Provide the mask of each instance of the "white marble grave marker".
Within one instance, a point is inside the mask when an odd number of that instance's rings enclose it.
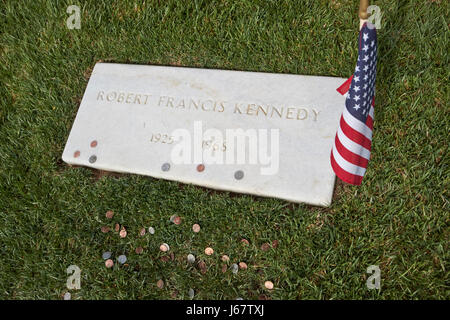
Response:
[[[345,99],[335,89],[346,80],[341,78],[173,67],[97,63],[91,76],[63,153],[63,160],[69,164],[86,166],[109,171],[134,173],[199,185],[210,188],[284,199],[289,201],[328,206],[331,202],[335,179],[330,163],[330,153]],[[234,138],[240,134],[244,139]]]

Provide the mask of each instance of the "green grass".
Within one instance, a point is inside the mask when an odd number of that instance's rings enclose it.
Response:
[[[449,3],[445,1],[373,1],[383,11],[382,28],[379,32],[379,53],[373,154],[363,186],[357,187],[337,183],[333,204],[328,208],[294,205],[283,201],[215,191],[136,175],[104,176],[98,179],[91,169],[70,167],[62,162],[61,155],[93,66],[99,60],[124,63],[169,65],[349,77],[354,67],[357,53],[357,1],[256,1],[146,1],[144,5],[136,5],[130,1],[0,1],[0,256],[0,299],[60,299],[66,290],[67,266],[74,264],[81,268],[81,290],[72,291],[73,299],[186,299],[188,288],[195,288],[197,299],[258,299],[262,295],[271,299],[449,299],[449,106]],[[128,265],[106,270],[101,254],[107,250],[128,255]],[[381,271],[381,290],[368,290],[365,285],[366,267],[379,264]],[[229,271],[222,273],[220,255],[227,253],[233,262],[245,261],[250,268],[235,275]],[[68,30],[66,9],[71,3],[81,6],[81,30]],[[102,225],[113,226],[117,222],[126,225],[130,236],[121,240],[115,232],[100,233]],[[186,255],[191,252],[208,265],[206,275],[186,262]],[[168,242],[176,260],[163,262],[158,247],[161,242]],[[138,237],[139,228],[152,225],[157,229],[154,236]],[[261,243],[279,240],[279,247],[265,252],[260,249]],[[172,213],[181,216],[184,222],[178,227],[168,221]],[[265,280],[273,280],[276,289],[269,293],[262,287]],[[191,231],[192,223],[199,223],[203,229],[197,235]],[[215,248],[214,256],[204,256],[203,249],[208,246]],[[115,219],[107,220],[104,213],[110,209],[115,211]],[[167,285],[161,290],[156,287],[157,279],[163,279]],[[144,246],[144,255],[134,254],[136,246]],[[240,238],[249,239],[250,246],[242,246]]]

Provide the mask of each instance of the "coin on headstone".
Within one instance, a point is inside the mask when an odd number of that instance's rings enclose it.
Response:
[[[125,238],[127,236],[127,232],[125,228],[123,226],[119,234],[121,238]]]
[[[114,263],[111,259],[107,259],[105,262],[105,266],[108,268],[111,268],[114,264]]]
[[[105,233],[109,232],[110,230],[111,229],[107,226],[102,226],[101,229],[102,232]]]
[[[141,247],[137,247],[135,250],[135,251],[137,254],[141,254],[143,252],[143,248]]]
[[[105,260],[109,259],[111,257],[112,253],[110,252],[105,252],[102,254],[102,258]]]
[[[66,292],[63,297],[64,300],[71,300],[71,293],[70,292]]]
[[[233,273],[233,274],[237,274],[239,269],[238,265],[234,263],[234,264],[231,265],[231,269]]]
[[[123,264],[127,261],[127,257],[124,255],[120,255],[117,259],[120,264]]]
[[[195,293],[193,289],[191,287],[188,292],[188,295],[191,300],[194,296],[195,294]]]
[[[173,221],[175,223],[173,224],[180,225],[181,223],[181,218],[178,216],[176,216]]]
[[[246,270],[248,268],[246,263],[244,262],[240,262],[239,264],[239,268],[242,270]]]
[[[160,279],[160,280],[157,281],[157,287],[161,289],[164,287],[164,281]]]
[[[190,263],[194,263],[195,261],[195,256],[192,254],[188,254],[187,257],[188,262]]]
[[[149,233],[153,235],[155,233],[155,229],[153,227],[149,227],[148,230]]]
[[[196,233],[198,233],[200,230],[200,226],[199,224],[195,224],[192,226],[192,230]]]
[[[108,210],[106,213],[106,217],[109,219],[113,218],[114,214],[112,210]]]
[[[141,228],[139,234],[141,235],[139,236],[144,236],[146,232],[146,229],[145,228]]]
[[[166,252],[170,250],[170,248],[168,244],[164,243],[160,245],[160,250],[164,252]]]
[[[228,262],[230,259],[228,255],[223,255],[221,259],[222,259],[223,262]]]
[[[205,249],[205,254],[207,255],[211,255],[215,252],[214,251],[212,248],[208,247]]]
[[[268,289],[270,290],[273,289],[274,285],[271,281],[265,281],[264,286]]]

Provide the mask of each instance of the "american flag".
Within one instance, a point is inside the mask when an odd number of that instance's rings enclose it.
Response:
[[[369,23],[365,23],[362,27],[359,34],[359,48],[358,59],[353,76],[342,86],[338,90],[342,95],[351,83],[346,98],[346,105],[342,115],[331,154],[331,165],[335,173],[341,180],[354,185],[360,185],[366,170],[370,156],[374,115],[374,101],[377,54],[377,39],[375,26]]]

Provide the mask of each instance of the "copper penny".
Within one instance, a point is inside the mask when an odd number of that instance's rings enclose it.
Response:
[[[205,249],[205,254],[207,255],[211,255],[215,252],[214,251],[212,248],[208,247]]]
[[[109,259],[108,259],[105,261],[105,265],[107,268],[111,268],[114,264],[113,260]]]
[[[192,230],[196,233],[198,233],[200,230],[200,225],[196,224],[195,223],[192,227]]]
[[[106,213],[106,218],[110,219],[113,218],[114,214],[114,212],[110,210],[109,209]]]
[[[272,290],[274,286],[274,284],[270,281],[266,281],[264,284],[264,285],[267,289]]]
[[[239,268],[242,270],[246,270],[247,268],[247,264],[244,262],[240,262],[239,264]]]
[[[246,245],[249,245],[249,241],[246,239],[241,239],[241,242]]]
[[[73,156],[75,157],[73,158],[76,158],[80,156],[80,151],[76,150],[78,151],[75,151]]]
[[[102,226],[101,229],[102,232],[105,233],[109,232],[110,230],[110,228],[106,226]]]
[[[223,262],[228,262],[230,260],[229,256],[225,255],[223,255],[221,259],[222,259]]]
[[[125,238],[127,236],[127,232],[125,228],[123,226],[119,234],[121,238]]]
[[[225,264],[223,265],[222,266],[222,271],[224,274],[227,270],[227,265]]]
[[[160,279],[160,280],[157,281],[157,286],[160,290],[161,289],[164,287],[164,281]]]
[[[181,218],[178,216],[176,216],[173,220],[173,221],[176,225],[180,225],[181,223]]]
[[[120,229],[120,226],[117,222],[115,226],[115,230],[117,233]]]
[[[141,254],[143,252],[143,248],[141,247],[137,247],[135,251],[137,254]]]
[[[93,148],[97,146],[98,142],[95,140],[93,140],[90,144],[91,147]]]
[[[202,164],[199,164],[197,167],[197,171],[199,172],[203,172],[205,168],[206,167]]]
[[[166,252],[170,250],[170,248],[168,244],[164,243],[160,245],[160,249],[162,252]]]
[[[141,228],[140,233],[139,231],[140,236],[144,236],[146,232],[146,229],[145,228]]]
[[[266,251],[268,251],[270,249],[270,245],[269,243],[265,243],[261,245],[261,250]]]

